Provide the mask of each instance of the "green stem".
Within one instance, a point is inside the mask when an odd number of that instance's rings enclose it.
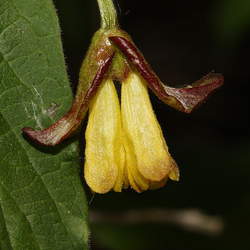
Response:
[[[109,29],[116,28],[119,26],[117,18],[117,13],[113,3],[113,0],[97,0],[98,2],[101,18],[101,28],[104,29]]]

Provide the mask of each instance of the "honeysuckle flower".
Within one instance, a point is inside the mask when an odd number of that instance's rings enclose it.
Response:
[[[146,84],[139,74],[131,72],[122,84],[121,97],[122,126],[124,133],[124,146],[126,155],[125,168],[127,170],[129,183],[135,190],[139,192],[151,188],[161,187],[167,180],[169,178],[177,181],[179,178],[179,171],[177,166],[170,154],[159,124],[153,111],[147,90]]]
[[[205,101],[209,95],[223,84],[223,76],[212,72],[195,83],[182,88],[174,88],[163,84],[137,48],[128,34],[119,28],[112,0],[98,0],[102,21],[101,29],[95,33],[91,45],[81,67],[78,89],[72,107],[60,120],[43,130],[34,130],[28,127],[23,128],[23,132],[38,143],[49,146],[54,146],[70,136],[80,125],[89,109],[89,118],[86,133],[86,141],[84,175],[87,183],[94,192],[105,193],[111,190],[119,192],[124,188],[131,187],[138,192],[163,187],[169,178],[176,181],[180,178],[177,165],[170,154],[159,124],[153,111],[148,94],[148,87],[152,90],[160,100],[178,110],[188,113]],[[121,85],[121,101],[119,101],[114,82],[119,81]]]
[[[147,91],[147,87],[144,80],[135,72],[129,72],[122,84],[121,95],[121,108],[113,81],[109,79],[104,80],[97,93],[91,102],[89,109],[89,119],[86,131],[86,135],[85,164],[84,168],[85,178],[92,190],[98,193],[105,193],[112,189],[119,192],[124,187],[130,186],[138,192],[164,185],[168,177],[174,180],[178,180],[179,174],[177,166],[170,155],[160,127],[154,114]]]

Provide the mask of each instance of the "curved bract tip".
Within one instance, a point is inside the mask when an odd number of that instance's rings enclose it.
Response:
[[[166,93],[162,93],[163,96],[167,94],[168,95],[172,98],[172,102],[168,103],[167,101],[166,103],[175,108],[183,112],[187,113],[191,113],[194,109],[198,108],[201,104],[205,102],[210,95],[217,89],[222,86],[224,82],[224,78],[221,74],[215,73],[209,73],[196,82],[183,88],[174,88],[166,86],[163,85],[165,92]]]
[[[54,146],[58,144],[62,141],[67,138],[78,128],[82,121],[88,109],[89,103],[95,94],[98,88],[102,82],[104,78],[105,74],[108,70],[111,64],[114,54],[108,54],[106,58],[102,58],[102,60],[99,64],[99,67],[95,73],[95,75],[86,92],[81,92],[77,95],[71,108],[60,120],[53,124],[49,127],[43,130],[35,130],[31,128],[27,127],[22,129],[23,133],[29,137],[34,141],[42,145],[50,146]]]
[[[224,80],[223,76],[221,74],[211,73],[202,78],[194,83],[183,88],[175,88],[169,87],[163,84],[159,78],[155,73],[147,62],[144,57],[139,50],[132,41],[120,36],[112,36],[108,38],[119,48],[128,60],[136,69],[146,81],[150,89],[155,93],[157,97],[165,103],[176,109],[186,113],[189,113],[197,107],[206,100],[208,96],[223,84]]]
[[[64,138],[66,138],[71,129],[70,130],[71,125],[64,116],[63,118],[58,121],[48,128],[43,130],[35,130],[29,127],[24,127],[22,130],[23,133],[37,143],[42,145],[49,146],[54,146],[61,142]]]

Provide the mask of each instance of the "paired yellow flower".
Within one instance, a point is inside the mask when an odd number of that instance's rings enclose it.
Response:
[[[101,27],[94,36],[81,68],[77,92],[71,108],[63,117],[46,129],[37,130],[27,127],[22,129],[25,134],[35,141],[46,146],[55,146],[75,132],[89,109],[89,120],[86,132],[86,138],[85,167],[84,172],[87,183],[94,192],[105,193],[111,190],[119,192],[124,188],[130,187],[139,192],[164,186],[168,178],[178,181],[179,177],[178,167],[169,152],[160,127],[153,111],[148,94],[147,87],[151,89],[160,100],[174,108],[185,113],[189,113],[207,99],[209,95],[223,84],[223,75],[211,73],[191,85],[181,88],[174,88],[163,84],[137,48],[128,34],[119,28],[115,9],[112,0],[98,0],[101,16]],[[121,85],[121,105],[118,97],[113,81],[119,81]]]
[[[113,81],[109,79],[104,80],[90,106],[88,126],[86,132],[86,144],[85,157],[86,157],[84,170],[87,183],[94,192],[101,193],[105,193],[112,190],[119,192],[124,188],[130,186],[138,192],[163,186],[169,177],[173,180],[179,180],[179,174],[177,166],[168,151],[167,145],[165,141],[160,127],[154,113],[152,107],[144,80],[136,73],[131,72],[126,79],[122,82],[121,91],[121,108]]]

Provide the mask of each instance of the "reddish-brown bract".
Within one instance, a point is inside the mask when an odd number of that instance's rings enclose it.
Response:
[[[77,93],[71,108],[61,119],[46,129],[42,130],[36,130],[26,127],[21,130],[33,140],[43,145],[53,146],[59,143],[68,137],[78,128],[86,113],[90,102],[105,77],[105,74],[108,73],[107,77],[114,80],[124,81],[129,71],[135,68],[147,83],[149,88],[165,103],[183,112],[188,113],[205,101],[209,95],[223,84],[223,78],[222,74],[210,73],[193,84],[182,88],[173,88],[163,84],[155,73],[127,34],[121,30],[117,30],[101,33],[97,36],[96,43],[88,50],[87,59],[83,63]],[[124,53],[125,57],[121,61],[117,63],[117,58],[115,54],[120,56]],[[113,44],[118,48],[116,49]]]
[[[75,131],[80,124],[82,120],[82,114],[88,110],[88,105],[104,78],[105,74],[108,70],[111,64],[114,54],[110,55],[112,56],[108,56],[104,59],[103,59],[91,85],[84,96],[79,96],[75,100],[70,110],[59,120],[48,128],[43,130],[35,130],[31,128],[26,127],[21,130],[33,140],[40,144],[49,146],[53,146],[59,143],[69,136],[73,132]]]
[[[146,81],[148,83],[148,87],[157,95],[159,99],[171,106],[181,111],[186,113],[190,113],[193,109],[203,103],[211,93],[222,85],[224,80],[222,74],[211,73],[202,78],[198,81],[193,84],[194,85],[189,85],[183,88],[174,88],[163,85],[158,77],[151,68],[143,56],[134,44],[130,41],[123,37],[119,36],[113,36],[109,38],[121,51],[127,58],[128,60],[136,69]]]

